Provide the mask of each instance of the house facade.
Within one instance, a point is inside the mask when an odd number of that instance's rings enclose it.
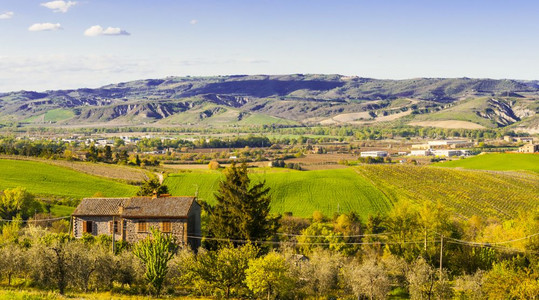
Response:
[[[535,153],[539,152],[539,144],[535,144],[529,143],[530,144],[526,144],[518,149],[518,152],[523,153]]]
[[[79,238],[85,233],[96,235],[105,234],[111,236],[116,240],[121,240],[131,243],[135,243],[151,235],[151,228],[157,229],[164,233],[172,235],[176,239],[177,243],[191,246],[194,250],[200,246],[201,226],[200,216],[201,208],[194,197],[160,197],[105,198],[87,198],[83,199],[72,215],[72,230],[74,237]]]

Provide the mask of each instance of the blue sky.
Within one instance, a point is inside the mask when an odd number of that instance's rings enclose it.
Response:
[[[196,0],[192,1],[168,0],[141,1],[137,0],[84,0],[78,1],[0,0],[0,92],[23,89],[28,90],[92,87],[129,80],[191,75],[327,73],[379,78],[460,77],[539,79],[539,1],[481,1],[477,0],[457,1],[385,1],[251,0]]]

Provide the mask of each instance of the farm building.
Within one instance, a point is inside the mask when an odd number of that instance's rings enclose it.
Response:
[[[362,157],[384,157],[388,156],[388,152],[386,151],[368,151],[364,152],[361,152],[360,155]]]
[[[435,150],[431,151],[433,156],[447,157],[458,156],[462,156],[469,155],[469,150],[459,150],[445,149],[441,149],[439,150]]]
[[[427,156],[432,155],[430,149],[426,149],[428,150],[412,150],[410,154],[408,155],[413,156]]]
[[[192,238],[201,236],[201,221],[200,216],[201,208],[194,197],[162,197],[101,198],[84,198],[72,215],[73,236],[80,238],[85,232],[94,235],[104,234],[112,236],[116,239],[133,243],[146,238],[151,233],[150,228],[156,228],[163,232],[173,235],[179,244],[190,245],[194,250],[200,246],[200,239]]]
[[[472,146],[472,143],[468,141],[464,140],[436,140],[434,141],[428,141],[428,144],[430,148],[446,147],[455,148],[467,147]]]
[[[443,149],[435,149],[437,150],[430,149],[426,149],[428,150],[412,150],[410,154],[410,156],[431,156],[431,155],[435,156],[446,157],[459,156],[463,156],[470,155],[470,151],[469,150],[465,150]]]
[[[539,152],[539,144],[534,144],[530,143],[523,146],[518,149],[518,152],[523,153],[534,153]]]

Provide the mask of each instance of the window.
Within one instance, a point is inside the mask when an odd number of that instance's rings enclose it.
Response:
[[[167,221],[163,221],[161,225],[162,225],[161,228],[163,233],[170,233],[172,231],[171,228],[171,222]]]
[[[138,224],[137,232],[147,232],[147,223],[144,221],[139,221]]]
[[[111,233],[115,232],[113,233],[120,233],[119,228],[120,230],[119,225],[119,221],[110,221],[109,224],[109,232]]]
[[[88,233],[92,234],[93,232],[93,222],[91,221],[83,221],[83,233]]]

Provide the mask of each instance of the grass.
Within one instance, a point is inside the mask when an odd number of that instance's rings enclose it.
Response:
[[[74,115],[73,111],[64,109],[54,109],[48,111],[43,114],[33,116],[24,120],[26,122],[34,123],[39,122],[57,122],[73,118],[75,116]]]
[[[251,114],[240,121],[237,122],[237,124],[242,125],[265,125],[278,124],[295,125],[299,123],[291,120],[287,120],[280,118],[264,114],[258,114],[254,113],[256,114]]]
[[[539,155],[534,154],[516,153],[494,153],[490,154],[485,154],[463,159],[439,163],[436,164],[437,166],[444,167],[472,169],[493,170],[500,171],[506,171],[525,170],[539,173]]]
[[[316,210],[322,211],[325,215],[330,216],[337,212],[356,211],[364,218],[371,214],[387,212],[396,201],[406,200],[419,203],[426,201],[440,201],[453,210],[456,215],[467,218],[476,215],[484,217],[497,217],[504,219],[516,217],[519,211],[539,208],[539,188],[537,184],[539,177],[533,173],[498,173],[486,171],[464,170],[426,166],[392,165],[362,165],[354,168],[311,171],[296,171],[285,169],[254,169],[250,176],[255,182],[265,180],[272,192],[272,213],[292,212],[295,216],[308,217]],[[183,173],[171,174],[165,181],[173,195],[194,195],[198,187],[198,197],[213,204],[215,200],[213,193],[218,190],[219,181],[224,177],[219,171],[199,170],[191,170]]]
[[[51,213],[55,216],[61,217],[66,216],[70,216],[73,212],[75,209],[75,207],[73,207],[62,205],[52,205],[51,210],[50,208]]]
[[[0,190],[20,186],[25,188],[30,192],[39,195],[51,195],[63,197],[77,198],[90,197],[96,193],[100,193],[106,197],[121,196],[131,196],[136,193],[137,187],[98,177],[81,173],[73,170],[40,162],[0,159]]]
[[[61,109],[55,109],[53,110],[47,111],[44,116],[44,121],[47,122],[51,121],[52,122],[56,122],[72,118],[74,115],[73,111],[69,110]]]
[[[362,217],[389,210],[391,206],[387,198],[367,180],[358,176],[354,169],[348,169],[309,171],[304,172],[282,169],[262,169],[250,175],[252,181],[256,182],[266,180],[267,185],[271,188],[272,199],[272,212],[276,213],[291,212],[296,216],[307,217],[311,216],[314,211],[318,210],[329,216],[336,212],[357,211]],[[218,189],[219,181],[224,177],[219,171],[193,171],[184,173],[172,174],[165,181],[173,195],[194,195],[198,186],[199,191],[198,196],[212,204],[215,200],[213,193]]]

